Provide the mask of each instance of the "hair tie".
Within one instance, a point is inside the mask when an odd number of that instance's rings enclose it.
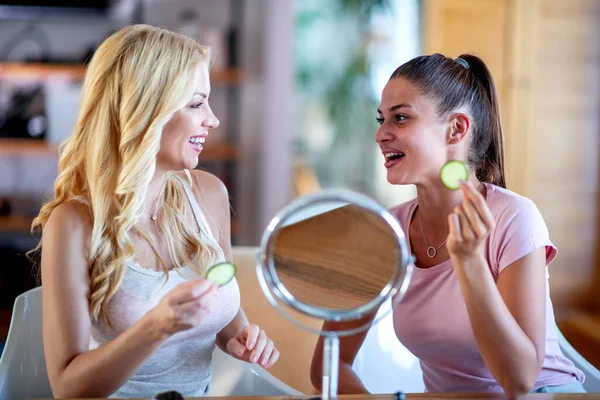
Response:
[[[469,69],[469,65],[467,61],[462,58],[458,57],[460,58],[456,58],[455,61],[456,62],[464,67],[464,68]]]

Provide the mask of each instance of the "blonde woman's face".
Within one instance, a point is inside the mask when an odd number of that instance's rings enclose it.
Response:
[[[219,121],[213,113],[209,105],[210,85],[208,67],[202,64],[197,67],[194,91],[193,95],[185,106],[176,112],[163,129],[161,140],[161,148],[157,156],[157,170],[168,171],[172,170],[193,169],[198,165],[198,158],[209,135],[209,130],[215,128],[219,125]]]

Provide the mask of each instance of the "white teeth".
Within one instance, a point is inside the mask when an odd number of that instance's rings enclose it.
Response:
[[[187,140],[191,143],[196,144],[200,144],[204,143],[206,138],[204,137],[193,137],[195,138],[190,138]]]
[[[385,156],[386,160],[389,160],[394,157],[399,157],[405,155],[402,153],[386,153]]]

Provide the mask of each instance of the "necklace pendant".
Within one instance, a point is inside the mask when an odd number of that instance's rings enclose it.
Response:
[[[155,221],[157,220],[157,215],[153,214],[151,217],[152,220]]]
[[[437,251],[433,246],[429,246],[427,249],[427,256],[430,258],[434,258],[436,256],[437,252]]]

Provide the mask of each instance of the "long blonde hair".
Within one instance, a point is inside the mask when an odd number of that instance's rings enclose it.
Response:
[[[148,186],[155,172],[157,154],[160,148],[162,129],[175,112],[184,106],[192,96],[196,68],[202,63],[210,64],[210,49],[182,35],[148,25],[132,25],[114,33],[100,45],[89,64],[83,85],[81,107],[74,132],[61,147],[59,162],[59,173],[55,182],[53,199],[44,204],[32,225],[32,231],[42,231],[54,208],[66,202],[75,201],[87,207],[93,222],[89,252],[90,296],[90,311],[94,322],[100,317],[110,326],[107,314],[108,305],[121,283],[126,263],[134,257],[134,249],[130,236],[143,214],[143,206]],[[168,173],[159,197],[160,209],[157,223],[167,242],[170,256],[176,267],[187,263],[202,274],[216,258],[217,252],[215,244],[204,240],[196,228],[190,225],[185,217],[185,197],[174,173]],[[153,251],[158,256],[155,246],[149,241]],[[43,237],[36,250],[43,246]]]

